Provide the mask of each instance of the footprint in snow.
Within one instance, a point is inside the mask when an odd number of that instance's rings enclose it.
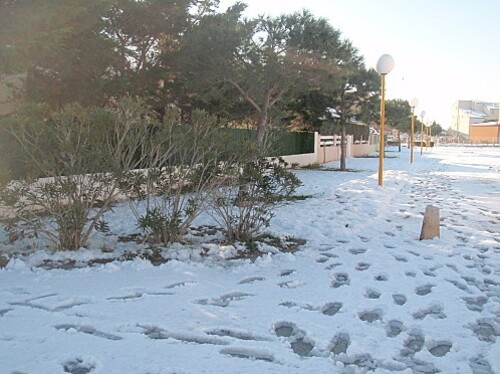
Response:
[[[320,258],[319,256],[316,260],[316,262],[320,263],[324,263],[328,261],[329,259],[328,257],[322,256]]]
[[[370,238],[369,238],[362,236],[358,236],[361,241],[365,243],[366,243],[370,241]]]
[[[63,364],[63,369],[65,373],[76,374],[86,374],[90,373],[95,370],[96,364],[91,361],[93,360],[87,360],[80,358],[76,358],[68,361]]]
[[[342,266],[343,264],[339,262],[333,262],[335,263],[331,263],[326,266],[325,265],[325,270],[331,270],[339,266]]]
[[[320,312],[325,315],[332,316],[338,313],[341,309],[343,305],[342,303],[338,302],[334,302],[330,303],[327,303],[322,306]]]
[[[287,281],[278,283],[278,286],[282,288],[294,289],[302,287],[306,285],[306,283],[302,281],[298,280],[290,280],[292,281]]]
[[[393,256],[396,261],[405,263],[409,261],[408,260],[406,257],[399,255],[395,255]]]
[[[283,301],[278,304],[281,306],[289,308],[294,308],[299,310],[303,310],[312,311],[318,310],[318,308],[312,305],[307,303],[303,304],[291,301]]]
[[[106,300],[117,301],[124,301],[142,298],[143,294],[142,292],[133,292],[135,293],[130,293],[126,295],[119,296],[115,296],[107,297]]]
[[[63,324],[62,324],[54,326],[56,330],[63,330],[69,333],[82,333],[109,340],[115,341],[124,339],[120,336],[98,330],[92,326],[88,325]]]
[[[452,347],[452,343],[448,341],[437,341],[429,344],[428,345],[428,350],[433,356],[438,357],[443,357],[448,353],[449,353]]]
[[[249,284],[257,282],[264,281],[266,280],[266,278],[262,276],[251,276],[243,279],[237,284]]]
[[[469,365],[471,369],[473,374],[495,374],[490,364],[484,357],[480,356],[476,356],[471,359]]]
[[[291,322],[284,321],[276,323],[273,327],[273,330],[278,337],[283,337],[288,341],[293,352],[302,357],[310,356],[311,352],[315,346],[315,342],[310,338],[307,335],[303,330],[297,328],[297,326]]]
[[[415,292],[418,296],[424,296],[429,294],[432,292],[432,288],[436,286],[432,284],[426,284],[424,285],[423,285],[416,287]]]
[[[392,338],[397,336],[403,331],[404,327],[402,322],[397,320],[392,320],[388,322],[387,331],[387,336]]]
[[[5,309],[0,309],[0,317],[2,317],[9,312],[13,310],[12,308],[7,308]]]
[[[334,273],[333,276],[334,276],[334,280],[332,280],[331,287],[334,288],[338,288],[345,285],[349,285],[350,283],[350,279],[348,274],[346,273]]]
[[[413,313],[412,314],[413,318],[419,320],[423,320],[426,316],[431,316],[436,319],[444,319],[447,317],[443,310],[444,309],[442,305],[438,304],[434,304],[429,307],[424,309],[421,309]]]
[[[355,269],[359,271],[364,271],[368,269],[371,265],[371,264],[363,262],[361,262],[356,265]]]
[[[282,322],[278,322],[274,325],[273,329],[275,333],[278,337],[289,337],[297,330],[297,326],[292,322],[288,322],[284,321]]]
[[[453,280],[447,279],[445,280],[452,284],[457,288],[463,291],[470,293],[470,291],[466,284],[460,282],[456,280]]]
[[[467,284],[471,286],[475,286],[479,288],[481,287],[481,282],[479,282],[476,278],[468,276],[463,276],[462,278]]]
[[[274,363],[275,359],[274,355],[268,350],[258,348],[240,347],[230,347],[228,348],[224,348],[220,350],[220,354],[226,355],[238,358],[248,359],[253,361],[257,360],[258,361],[264,361]]]
[[[302,304],[291,301],[282,301],[279,305],[284,307],[291,308],[295,308],[299,310],[314,311],[318,311],[325,315],[333,316],[339,312],[343,304],[339,302],[332,302],[326,303],[321,306],[316,306],[309,304]]]
[[[379,362],[375,359],[368,353],[362,353],[364,354],[345,355],[341,355],[333,357],[336,361],[340,362],[345,366],[352,368],[352,366],[357,366],[360,371],[359,372],[365,373],[375,371],[379,366]],[[358,372],[357,370],[353,372]]]
[[[145,296],[170,296],[175,294],[171,292],[158,292],[154,291],[150,292],[145,292],[137,291],[131,293],[119,296],[113,296],[106,298],[106,300],[115,301],[126,301],[138,299],[142,298]]]
[[[478,339],[482,341],[494,343],[496,341],[496,337],[500,335],[500,329],[494,321],[489,319],[480,319],[470,326],[472,330]]]
[[[367,298],[372,299],[379,299],[381,295],[381,293],[375,290],[371,289],[367,289],[365,292],[364,296]]]
[[[55,297],[59,295],[55,293],[48,294],[39,296],[20,302],[12,302],[8,304],[15,306],[22,306],[34,309],[43,310],[49,312],[62,312],[69,309],[79,306],[89,304],[90,300],[86,298],[77,298],[61,299],[53,300],[54,296]]]
[[[425,276],[432,277],[436,277],[435,271],[434,273],[432,270],[428,269],[429,270],[424,270],[423,273]]]
[[[329,346],[328,350],[335,355],[343,354],[347,353],[347,350],[351,343],[349,334],[345,332],[338,332],[333,338]]]
[[[374,310],[363,311],[357,314],[359,315],[360,320],[370,323],[380,320],[382,320],[382,314],[383,316],[382,310],[378,309],[374,309]]]
[[[405,295],[401,294],[396,294],[392,295],[393,299],[395,303],[395,304],[400,305],[400,306],[405,304],[407,301],[407,299]]]
[[[379,274],[374,277],[374,279],[377,281],[387,281],[388,279],[387,275],[385,274]]]
[[[363,248],[352,248],[348,250],[351,254],[356,255],[358,255],[366,253],[367,249]]]
[[[319,246],[319,250],[320,252],[329,251],[335,249],[333,248],[335,247],[330,244],[320,244]]]
[[[248,341],[271,341],[270,337],[265,336],[261,336],[257,335],[250,331],[242,330],[237,330],[226,328],[215,328],[204,331],[206,334],[211,335],[222,337],[227,337],[239,340]]]
[[[164,329],[158,326],[152,325],[146,324],[148,325],[137,325],[144,331],[141,333],[150,339],[155,340],[164,340],[171,339],[179,341],[183,343],[190,343],[202,345],[230,345],[229,341],[223,338],[216,336],[212,336],[204,334],[196,334],[184,332],[171,332]]]
[[[189,285],[193,285],[197,283],[198,282],[190,281],[180,281],[182,282],[178,282],[172,283],[164,287],[166,289],[170,289],[184,287]]]
[[[322,255],[316,259],[316,262],[320,263],[324,263],[331,259],[340,257],[337,254],[328,252],[324,252],[320,254]]]
[[[408,338],[404,341],[404,347],[401,352],[401,355],[405,357],[408,356],[412,356],[421,351],[424,345],[425,341],[425,337],[420,330],[412,330],[409,334]]]
[[[251,294],[237,291],[228,293],[215,298],[207,299],[209,298],[195,300],[194,303],[202,305],[206,305],[222,307],[228,307],[232,301],[238,301],[243,300],[249,297],[255,295]]]
[[[284,269],[286,270],[282,270],[279,275],[281,277],[285,277],[296,274],[297,272],[297,270],[295,269]]]

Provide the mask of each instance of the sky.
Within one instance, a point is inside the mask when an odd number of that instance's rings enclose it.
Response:
[[[420,101],[414,112],[419,116],[425,111],[424,122],[436,121],[447,129],[451,123],[453,103],[459,100],[473,100],[500,102],[500,0],[411,0],[307,0],[245,0],[248,6],[245,16],[250,17],[262,14],[277,15],[307,9],[317,16],[328,19],[333,27],[341,31],[344,38],[350,40],[364,58],[367,67],[375,67],[378,59],[382,54],[389,53],[395,60],[395,68],[386,78],[387,99],[398,98],[408,100],[415,97]],[[234,0],[220,0],[220,9],[224,10],[235,2]]]

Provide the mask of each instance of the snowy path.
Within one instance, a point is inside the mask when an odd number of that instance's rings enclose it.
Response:
[[[0,271],[0,373],[151,373],[447,373],[500,374],[500,174],[493,167],[500,165],[500,149],[469,149],[437,148],[409,166],[405,151],[386,161],[385,186],[376,187],[376,159],[349,160],[348,166],[362,171],[354,173],[308,170],[296,171],[304,184],[299,193],[313,195],[309,199],[285,206],[278,211],[270,229],[274,233],[304,238],[308,242],[298,253],[266,256],[255,261],[235,261],[225,264],[172,261],[156,268],[144,261],[105,264],[100,267],[70,270],[29,270],[20,260]],[[418,241],[424,208],[428,203],[441,207],[441,239]]]

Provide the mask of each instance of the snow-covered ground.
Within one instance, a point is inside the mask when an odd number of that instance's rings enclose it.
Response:
[[[278,208],[269,231],[275,235],[299,237],[308,241],[297,253],[266,254],[256,260],[217,260],[217,256],[193,256],[189,261],[186,247],[172,246],[178,258],[157,267],[138,259],[67,270],[33,267],[47,252],[16,258],[0,271],[0,373],[137,373],[141,374],[206,373],[453,373],[500,374],[500,148],[461,148],[439,147],[415,156],[415,163],[409,166],[407,149],[387,153],[384,187],[377,187],[377,158],[348,159],[348,166],[358,172],[341,173],[332,170],[337,163],[323,165],[330,170],[296,170],[303,184],[298,193],[313,197]],[[441,239],[418,241],[425,207],[431,203],[441,209]],[[113,234],[133,233],[135,223],[125,207],[118,207],[108,217]],[[115,235],[94,238],[94,248],[76,255],[76,260],[132,243],[119,243]],[[209,218],[201,216],[197,224],[210,224]],[[207,247],[213,253],[219,249],[213,244]],[[221,257],[232,248],[220,248]]]

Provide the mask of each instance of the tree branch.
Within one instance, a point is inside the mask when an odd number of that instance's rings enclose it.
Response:
[[[248,95],[238,83],[232,80],[227,78],[223,78],[225,82],[227,82],[237,89],[239,93],[243,96],[243,98],[251,104],[260,114],[262,111],[261,107]]]

